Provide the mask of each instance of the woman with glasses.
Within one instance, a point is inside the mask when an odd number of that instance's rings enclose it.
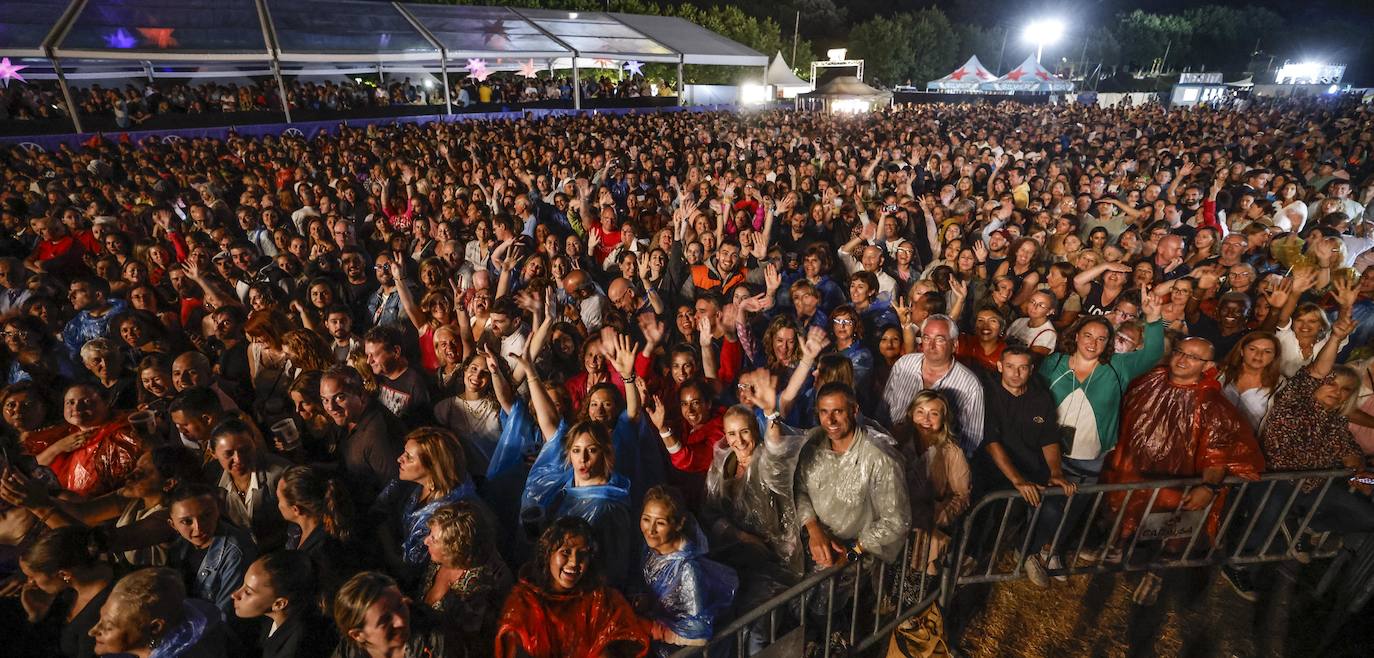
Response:
[[[5,383],[12,384],[23,381],[33,381],[44,388],[59,387],[75,378],[76,368],[65,349],[60,349],[57,339],[47,330],[42,320],[32,315],[16,315],[4,321],[0,327],[3,331],[4,344],[9,357]]]
[[[835,308],[831,313],[830,320],[835,349],[854,364],[855,391],[867,391],[874,364],[873,354],[863,342],[864,325],[860,316],[853,306],[845,304]]]

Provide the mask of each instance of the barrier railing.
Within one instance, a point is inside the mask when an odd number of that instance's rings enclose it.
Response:
[[[1045,555],[1059,556],[1069,549],[1061,567],[1045,569],[1050,576],[1197,567],[1221,564],[1236,565],[1334,556],[1334,551],[1297,549],[1334,484],[1349,481],[1349,470],[1266,473],[1257,482],[1228,477],[1207,504],[1199,510],[1185,510],[1160,502],[1161,493],[1179,493],[1204,483],[1199,479],[1171,479],[1130,483],[1084,485],[1064,503]],[[1031,546],[1042,512],[1058,498],[1065,498],[1062,488],[1045,489],[1041,505],[1032,507],[1014,490],[995,491],[982,498],[964,518],[953,563],[961,565],[967,556],[977,565],[972,573],[943,572],[942,602],[947,604],[958,586],[1026,578],[1024,558],[1043,547]],[[1122,531],[1133,500],[1146,499],[1137,530],[1127,535]],[[1295,510],[1305,481],[1320,486],[1314,499]],[[1159,544],[1147,559],[1138,559],[1143,542]],[[1104,500],[1113,493],[1121,496],[1114,512],[1104,508]],[[1281,552],[1272,550],[1279,535],[1284,535]],[[1100,522],[1110,520],[1109,528],[1104,538]],[[1207,530],[1212,518],[1217,519],[1215,532]],[[1213,510],[1220,500],[1224,506],[1213,518]],[[990,549],[986,546],[989,533],[992,537]],[[1015,559],[1006,560],[1009,550]]]
[[[925,567],[930,561],[932,538],[928,532],[911,532],[907,537],[898,560],[888,564],[868,554],[853,562],[846,561],[807,575],[786,590],[748,611],[743,611],[703,646],[685,648],[674,654],[673,658],[732,655],[737,656],[798,656],[804,653],[808,639],[819,642],[816,655],[826,658],[864,651],[885,640],[900,623],[925,610],[938,596],[939,573],[927,574]]]
[[[1060,488],[1045,489],[1040,506],[1030,506],[1014,489],[989,493],[968,512],[944,555],[931,556],[933,534],[917,530],[909,534],[898,560],[889,564],[868,556],[811,573],[767,601],[739,614],[705,645],[681,649],[673,658],[707,656],[804,655],[808,641],[817,643],[811,654],[823,657],[860,653],[886,641],[901,623],[921,613],[938,600],[947,607],[959,586],[1025,579],[1024,558],[1030,553],[1041,513],[1066,495]],[[1073,549],[1063,568],[1046,568],[1049,576],[1153,571],[1224,564],[1235,565],[1335,556],[1336,550],[1298,550],[1329,492],[1350,479],[1348,470],[1264,474],[1257,482],[1228,477],[1202,509],[1180,511],[1160,500],[1163,494],[1178,494],[1204,483],[1198,478],[1080,486],[1076,494],[1065,500],[1048,543],[1051,556]],[[1135,533],[1122,532],[1133,500],[1146,500]],[[1320,487],[1310,500],[1301,485],[1307,480]],[[1159,544],[1147,559],[1139,559],[1144,544]],[[1119,502],[1108,503],[1107,497],[1119,494]],[[1213,508],[1222,505],[1213,524]]]

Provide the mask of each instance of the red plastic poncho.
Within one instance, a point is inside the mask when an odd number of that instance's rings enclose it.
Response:
[[[1200,476],[1207,468],[1222,467],[1227,475],[1256,481],[1264,468],[1263,457],[1250,425],[1224,396],[1216,379],[1205,375],[1202,381],[1192,385],[1176,385],[1170,381],[1168,367],[1160,366],[1140,377],[1128,390],[1123,400],[1119,442],[1105,465],[1102,481],[1106,483],[1125,483]],[[1149,503],[1150,491],[1140,491],[1131,495],[1127,511],[1122,520],[1121,537],[1129,537],[1134,533]],[[1175,511],[1186,492],[1181,488],[1162,489],[1150,509],[1154,512]],[[1208,534],[1215,534],[1227,492],[1218,491],[1207,520]],[[1118,513],[1127,492],[1114,492],[1107,496],[1111,513]]]
[[[496,637],[495,655],[499,658],[511,658],[520,654],[511,650],[513,645],[532,658],[601,658],[611,644],[619,642],[637,645],[634,655],[642,658],[647,655],[650,645],[650,623],[636,615],[623,595],[616,590],[603,586],[591,591],[562,594],[549,592],[522,578],[511,591],[500,619]]]
[[[62,486],[70,492],[84,496],[96,496],[116,489],[133,470],[138,457],[143,451],[143,444],[124,415],[103,424],[84,445],[74,451],[56,456],[49,466]],[[24,450],[32,455],[37,455],[57,441],[79,431],[77,427],[64,423],[59,425],[34,432],[24,439]]]

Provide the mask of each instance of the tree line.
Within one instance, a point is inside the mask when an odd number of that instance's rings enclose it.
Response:
[[[725,5],[711,0],[658,3],[642,0],[428,0],[445,4],[506,5],[576,11],[610,11],[683,17],[770,56],[779,51],[806,78],[810,63],[832,47],[848,47],[851,57],[865,59],[865,77],[890,85],[910,81],[918,86],[944,75],[975,53],[992,71],[1004,73],[1033,51],[1020,34],[1026,19],[1020,4],[1007,0],[951,0],[947,10],[921,0],[852,0],[839,6],[832,0],[738,0]],[[1363,0],[1316,0],[1316,8],[1305,3],[1291,16],[1263,6],[1195,5],[1171,12],[1128,11],[1067,16],[1071,24],[1062,41],[1045,49],[1043,62],[1049,69],[1078,73],[1085,70],[1206,70],[1238,73],[1312,57],[1348,65],[1347,80],[1374,75],[1374,38],[1367,26],[1374,24],[1374,4]],[[719,67],[687,67],[686,76],[692,82],[734,82],[740,72]],[[664,65],[645,66],[646,75],[671,79],[676,74]],[[792,57],[794,28],[801,34]]]

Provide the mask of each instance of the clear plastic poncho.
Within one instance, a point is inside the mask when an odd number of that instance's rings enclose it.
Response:
[[[738,464],[738,459],[726,440],[719,440],[714,449],[714,457],[707,475],[703,517],[714,535],[719,536],[725,528],[731,526],[763,539],[778,561],[800,573],[800,532],[794,500],[794,485],[798,459],[805,442],[805,435],[801,430],[780,424],[781,438],[772,442],[767,437],[767,427],[761,413],[755,411],[764,440],[756,448],[743,477],[727,477],[726,472],[734,472]]]

